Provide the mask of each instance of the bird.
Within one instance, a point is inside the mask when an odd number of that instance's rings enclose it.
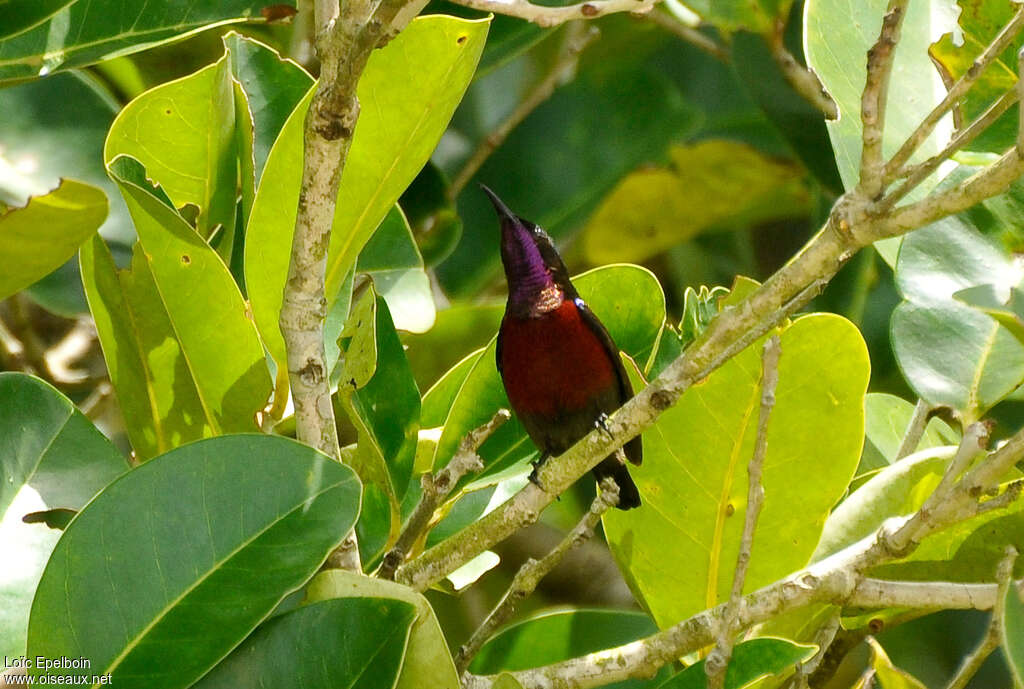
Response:
[[[497,337],[496,362],[511,408],[541,454],[537,467],[550,456],[559,456],[596,427],[607,431],[606,419],[634,394],[617,348],[609,332],[580,296],[571,281],[565,265],[548,234],[536,224],[514,214],[492,190],[481,184],[496,210],[500,224],[500,253],[508,285],[508,299]],[[598,482],[611,476],[619,488],[618,508],[626,510],[641,506],[639,491],[626,467],[613,452],[592,470]],[[623,445],[624,453],[632,464],[642,464],[642,442],[639,435]]]

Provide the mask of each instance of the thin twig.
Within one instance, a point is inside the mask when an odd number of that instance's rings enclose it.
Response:
[[[26,371],[34,373],[48,380],[53,380],[46,358],[46,349],[45,344],[35,329],[30,312],[31,305],[23,294],[15,294],[7,300],[9,316],[8,331],[10,337],[21,346],[20,357]]]
[[[958,104],[992,61],[1002,53],[1024,27],[1024,7],[1021,7],[995,38],[975,60],[971,66],[948,90],[945,96],[922,121],[885,166],[884,174],[885,180],[891,180],[932,132],[937,124],[947,112]]]
[[[655,24],[718,60],[724,63],[730,62],[730,57],[727,49],[695,28],[686,24],[669,11],[664,11],[659,7],[639,17]]]
[[[954,676],[947,685],[947,689],[963,689],[980,668],[988,657],[1001,643],[1003,619],[1005,611],[1004,606],[1007,591],[1011,584],[1013,567],[1019,552],[1010,544],[1006,549],[1005,553],[998,566],[996,574],[997,592],[990,623],[984,637],[977,647],[963,661]]]
[[[970,143],[1019,100],[1019,95],[1015,89],[1005,93],[993,103],[979,116],[956,134],[942,151],[919,164],[904,168],[895,174],[896,178],[907,178],[900,186],[888,193],[878,205],[879,211],[886,211],[894,205],[938,169],[940,165]]]
[[[822,663],[837,634],[841,630],[840,613],[838,608],[817,631],[813,642],[818,646],[818,650],[811,659],[803,663],[798,663],[793,678],[788,685],[789,689],[805,689],[809,684],[809,680]]]
[[[483,464],[477,452],[481,445],[510,418],[510,411],[501,408],[488,422],[468,433],[461,442],[459,448],[443,469],[435,475],[426,472],[421,478],[422,495],[418,504],[391,550],[385,555],[377,574],[379,578],[393,580],[396,569],[403,563],[409,553],[428,527],[436,510],[463,477],[469,473],[483,469]]]
[[[758,423],[754,451],[747,468],[748,476],[748,494],[744,525],[732,586],[731,594],[722,619],[716,646],[706,658],[705,665],[708,689],[720,689],[724,687],[727,667],[731,658],[739,608],[751,555],[754,534],[764,500],[764,491],[761,479],[763,463],[766,455],[768,423],[776,401],[775,393],[778,382],[778,368],[781,351],[779,336],[773,335],[764,344],[762,356],[762,390]]]
[[[863,145],[861,158],[859,191],[868,199],[874,199],[882,191],[884,166],[882,147],[889,84],[895,50],[900,38],[900,31],[909,0],[890,0],[888,9],[883,19],[879,37],[868,53],[866,84],[862,96],[861,106],[862,136]]]
[[[784,42],[784,36],[786,25],[782,19],[776,19],[773,30],[767,33],[765,37],[772,56],[783,76],[797,94],[821,112],[830,120],[838,120],[839,112],[837,104],[825,88],[815,72],[808,67],[801,65],[787,49]]]
[[[569,24],[559,53],[547,74],[532,88],[510,114],[489,134],[482,140],[457,174],[449,187],[448,193],[449,199],[455,199],[494,151],[502,145],[512,131],[531,113],[549,98],[558,86],[571,80],[574,76],[582,50],[600,35],[596,28],[587,26],[584,22],[574,22]]]
[[[496,606],[456,654],[455,662],[458,673],[462,674],[483,645],[514,613],[517,605],[534,591],[541,580],[551,572],[568,552],[593,536],[596,525],[607,510],[619,503],[619,487],[612,478],[604,478],[600,485],[600,491],[587,512],[570,532],[547,554],[539,560],[528,559],[515,575],[509,588]]]
[[[482,11],[517,17],[531,22],[543,27],[552,27],[576,19],[592,19],[614,13],[628,12],[638,14],[649,12],[659,0],[592,0],[562,7],[551,7],[536,5],[526,0],[453,0],[456,4]]]
[[[919,399],[915,405],[913,412],[895,457],[897,461],[915,452],[923,436],[929,420],[929,415],[932,408],[925,400]]]

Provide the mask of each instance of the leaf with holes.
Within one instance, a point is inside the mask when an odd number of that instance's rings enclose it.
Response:
[[[330,551],[353,526],[359,507],[359,482],[350,469],[309,447],[282,437],[251,434],[209,439],[178,448],[134,470],[111,484],[78,515],[61,537],[40,582],[32,608],[27,645],[30,656],[89,658],[91,668],[31,669],[32,677],[61,674],[89,677],[110,673],[112,685],[129,688],[168,689],[188,687],[244,639],[283,599],[316,572]]]
[[[107,216],[108,204],[106,196],[101,189],[81,182],[63,180],[58,188],[47,194],[31,198],[24,208],[0,209],[0,262],[5,267],[0,274],[0,300],[23,289],[52,272],[73,256],[80,245],[95,234]]]
[[[118,271],[104,242],[97,237],[83,247],[80,256],[83,280],[111,378],[124,413],[128,433],[137,454],[145,459],[201,437],[256,429],[255,416],[269,395],[270,381],[261,344],[252,322],[248,319],[244,300],[222,260],[170,205],[162,190],[151,187],[139,162],[122,156],[110,168],[120,185],[139,235],[130,270]]]

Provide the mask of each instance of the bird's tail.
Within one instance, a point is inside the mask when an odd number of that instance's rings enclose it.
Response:
[[[616,508],[623,510],[639,507],[641,503],[638,489],[627,469],[615,456],[611,455],[605,459],[593,469],[593,473],[598,482],[607,477],[612,477],[619,489],[619,501]]]

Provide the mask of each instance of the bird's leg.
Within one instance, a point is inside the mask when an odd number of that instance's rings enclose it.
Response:
[[[615,439],[607,424],[609,418],[608,414],[601,412],[594,423],[595,428],[599,429],[605,433],[609,439]]]
[[[542,453],[537,459],[532,461],[531,464],[533,468],[529,477],[529,481],[541,488],[543,488],[539,482],[538,473],[539,470],[550,456],[548,453]]]

